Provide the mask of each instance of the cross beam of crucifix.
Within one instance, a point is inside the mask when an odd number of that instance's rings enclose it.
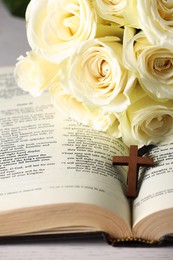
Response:
[[[153,166],[154,162],[153,158],[146,157],[142,157],[138,156],[138,148],[136,145],[132,145],[131,147],[130,145],[130,155],[128,156],[114,156],[113,159],[113,165],[128,165],[128,175],[127,182],[128,186],[127,195],[128,198],[133,198],[133,199],[137,197],[137,186],[138,172],[139,166]]]

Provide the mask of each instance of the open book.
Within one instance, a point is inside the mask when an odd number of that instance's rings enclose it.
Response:
[[[125,195],[127,187],[127,166],[112,166],[112,157],[116,155],[128,155],[129,150],[121,140],[115,139],[107,134],[95,131],[70,119],[55,111],[50,101],[48,92],[38,98],[34,98],[17,87],[13,75],[13,69],[3,67],[0,71],[0,224],[0,237],[58,233],[71,233],[102,232],[108,235],[113,242],[127,240],[138,240],[150,243],[158,242],[167,235],[173,233],[173,142],[154,147],[149,153],[158,163],[154,168],[142,168],[139,177],[141,186],[138,197],[133,201],[128,200]]]

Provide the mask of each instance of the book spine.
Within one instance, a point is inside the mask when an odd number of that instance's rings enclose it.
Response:
[[[112,245],[113,246],[117,246],[118,244],[121,245],[126,245],[128,244],[135,245],[133,244],[138,245],[136,244],[143,245],[141,244],[146,245],[156,245],[160,242],[153,240],[149,240],[136,237],[132,237],[118,238],[113,238],[111,237],[107,234],[105,234],[105,238],[108,244]]]

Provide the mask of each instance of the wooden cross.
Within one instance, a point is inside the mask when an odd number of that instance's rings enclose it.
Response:
[[[142,157],[138,156],[138,148],[136,145],[132,145],[131,147],[130,145],[130,155],[128,156],[114,156],[113,159],[113,165],[127,165],[129,166],[128,170],[128,174],[127,183],[128,184],[127,197],[133,199],[137,197],[137,186],[138,174],[139,166],[153,166],[154,162],[153,158],[146,157]]]

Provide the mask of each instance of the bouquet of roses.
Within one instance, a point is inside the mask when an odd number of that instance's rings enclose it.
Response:
[[[67,114],[72,118],[95,129],[106,132],[118,138],[122,138],[127,145],[136,144],[140,146],[144,145],[155,144],[172,135],[173,131],[173,1],[167,0],[31,0],[27,8],[26,13],[27,38],[32,50],[27,52],[25,57],[19,57],[15,70],[15,77],[19,86],[34,96],[40,96],[45,89],[49,90],[51,100],[56,107]]]

